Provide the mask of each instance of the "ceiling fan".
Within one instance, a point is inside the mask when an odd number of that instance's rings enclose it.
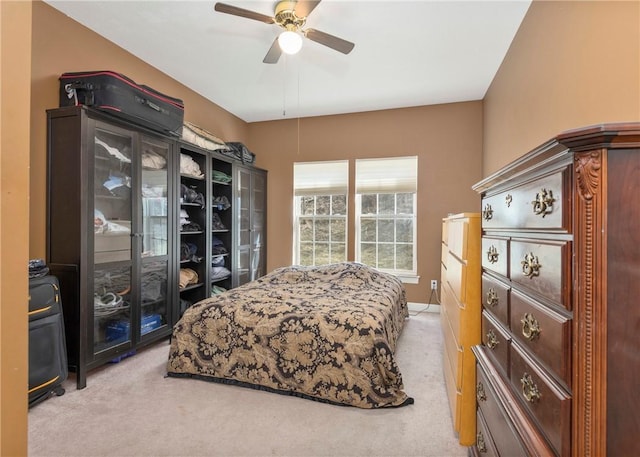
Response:
[[[276,24],[285,29],[273,42],[263,61],[264,63],[273,64],[277,63],[282,53],[294,54],[300,50],[303,36],[318,43],[345,54],[350,53],[355,44],[345,40],[321,31],[310,28],[303,29],[308,16],[322,0],[279,0],[275,6],[274,17],[219,2],[214,5],[216,11],[246,18],[269,24]]]

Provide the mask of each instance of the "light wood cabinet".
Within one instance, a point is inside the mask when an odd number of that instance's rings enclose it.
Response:
[[[471,351],[471,347],[480,343],[480,213],[462,213],[448,217],[443,220],[441,285],[441,322],[444,344],[443,368],[454,428],[462,445],[471,445],[475,442],[476,430],[475,359]]]

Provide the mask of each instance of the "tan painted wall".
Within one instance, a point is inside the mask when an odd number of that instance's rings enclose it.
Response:
[[[194,123],[214,133],[227,141],[245,141],[249,130],[246,123],[119,47],[59,12],[45,3],[36,0],[33,4],[32,97],[31,201],[30,256],[44,258],[46,246],[46,115],[45,110],[58,106],[59,75],[65,72],[96,70],[112,70],[124,74],[135,81],[150,86],[163,93],[183,99],[185,106],[185,119]]]
[[[368,158],[418,155],[418,232],[417,247],[419,252],[418,273],[421,277],[420,285],[406,285],[408,301],[425,303],[430,298],[429,279],[440,279],[440,246],[442,218],[450,212],[479,211],[480,203],[477,194],[471,190],[471,185],[481,179],[482,103],[478,101],[413,108],[300,119],[298,132],[298,120],[275,121],[250,124],[250,147],[261,159],[261,166],[269,170],[267,239],[268,259],[267,270],[292,263],[292,240],[293,162],[308,161],[349,159],[352,177],[356,158]],[[353,230],[353,211],[349,211],[349,259],[353,260],[355,234]],[[348,202],[353,209],[353,188]]]
[[[0,217],[0,347],[0,456],[19,456],[27,454],[27,395],[28,373],[28,340],[27,336],[28,284],[27,280],[29,204],[29,106],[31,61],[30,57],[31,41],[31,3],[1,1],[0,9]]]
[[[535,1],[532,4],[484,100],[484,175],[490,174],[509,162],[564,130],[605,122],[640,121],[640,1]]]

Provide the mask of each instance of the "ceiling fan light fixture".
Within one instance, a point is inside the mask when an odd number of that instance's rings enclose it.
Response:
[[[299,33],[289,30],[288,30],[281,33],[278,38],[278,42],[281,49],[284,53],[292,55],[299,52],[302,46],[302,37]]]

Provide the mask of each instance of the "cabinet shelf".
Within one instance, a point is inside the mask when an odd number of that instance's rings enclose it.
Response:
[[[205,180],[205,176],[199,177],[191,175],[183,174],[181,172],[180,177],[183,178],[199,181],[203,181]]]
[[[196,283],[198,284],[189,285],[183,288],[179,288],[180,293],[196,289],[203,287],[204,283]]]
[[[217,278],[212,278],[211,281],[212,284],[217,283],[219,283],[228,279],[232,276],[230,275],[226,275],[228,276]]]

